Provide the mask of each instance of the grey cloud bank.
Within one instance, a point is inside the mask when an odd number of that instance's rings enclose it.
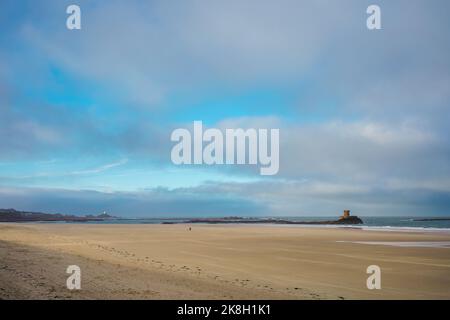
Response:
[[[29,210],[75,214],[91,214],[106,211],[112,214],[124,217],[155,217],[226,216],[234,215],[253,216],[315,216],[332,216],[337,214],[351,202],[353,212],[363,216],[376,215],[414,215],[418,216],[435,215],[445,215],[450,204],[450,198],[447,192],[434,192],[421,188],[410,188],[406,191],[401,188],[377,188],[364,185],[299,181],[283,181],[279,182],[231,183],[206,183],[197,187],[172,189],[160,188],[135,192],[105,192],[81,190],[25,188],[0,188],[0,205],[14,207],[21,210]]]

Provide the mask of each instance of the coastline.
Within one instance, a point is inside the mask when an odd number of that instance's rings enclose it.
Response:
[[[6,299],[39,297],[43,299],[102,299],[106,298],[167,299],[450,299],[450,249],[443,247],[404,247],[384,245],[380,242],[441,243],[450,242],[450,235],[445,232],[398,232],[370,231],[347,227],[340,228],[257,225],[235,225],[81,224],[34,224],[0,223],[0,298]],[[65,288],[66,265],[79,263],[82,270],[82,291],[70,291]],[[367,290],[366,285],[366,267],[377,263],[382,269],[382,290]],[[26,290],[21,290],[21,286],[28,286]]]
[[[355,229],[363,231],[395,232],[418,233],[450,233],[450,227],[422,227],[400,226],[389,226],[391,225],[378,226],[362,224],[357,225],[333,224],[302,224],[264,223],[217,223],[197,222],[193,225],[203,226],[214,225],[239,227],[237,226],[260,227],[300,228],[327,229]],[[0,222],[0,224],[9,225],[7,224],[32,225],[37,224],[74,225],[189,225],[191,224],[185,221],[173,223],[168,223],[160,222],[160,219],[154,219],[159,222],[142,222],[141,220],[148,220],[146,219],[140,219],[122,219],[100,220],[93,220],[84,222],[76,221],[27,221],[5,222]]]

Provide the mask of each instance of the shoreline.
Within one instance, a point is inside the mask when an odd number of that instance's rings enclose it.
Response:
[[[450,235],[446,233],[365,231],[358,228],[338,228],[256,225],[205,225],[71,224],[26,224],[0,223],[0,298],[4,299],[41,297],[45,299],[263,299],[450,299],[450,250],[446,247],[389,246],[385,244],[399,243],[434,244],[450,243]],[[70,264],[80,264],[83,277],[81,292],[72,292],[65,289],[66,267]],[[366,285],[366,268],[374,263],[382,268],[382,290],[367,290]]]
[[[138,225],[170,225],[213,226],[230,226],[237,227],[241,226],[256,227],[304,228],[323,229],[354,229],[364,231],[397,232],[412,233],[450,233],[450,228],[444,227],[422,227],[400,226],[370,226],[365,224],[353,225],[325,224],[297,224],[267,223],[212,223],[202,222],[190,223],[186,222],[168,223],[158,222],[150,223],[146,222],[126,223],[120,223],[120,221],[134,221],[140,219],[118,219],[120,220],[98,221],[89,221],[85,222],[75,221],[26,221],[4,222],[0,222],[0,225],[4,224],[31,225],[77,225],[81,226],[88,225],[121,225],[125,226]]]

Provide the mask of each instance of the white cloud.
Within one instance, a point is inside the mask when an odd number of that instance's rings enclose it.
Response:
[[[69,175],[77,175],[94,174],[103,172],[116,167],[121,166],[127,163],[129,159],[122,159],[116,162],[103,165],[95,168],[83,170],[75,171],[69,173]]]

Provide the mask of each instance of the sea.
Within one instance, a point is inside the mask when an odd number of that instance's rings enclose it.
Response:
[[[363,225],[353,225],[349,226],[337,225],[285,225],[292,227],[308,227],[312,228],[316,227],[345,228],[357,228],[371,230],[399,231],[403,230],[407,231],[411,230],[436,231],[450,231],[450,217],[410,217],[400,216],[402,217],[359,216],[363,221]],[[188,217],[184,218],[117,218],[100,221],[94,221],[82,222],[86,224],[145,224],[184,223],[191,219],[197,218],[210,218],[208,217],[195,217],[191,218]],[[287,217],[282,216],[258,217],[253,216],[244,218],[263,219],[277,219],[291,221],[332,221],[337,219],[336,215],[327,217],[323,216],[303,216],[295,217],[291,216]],[[257,224],[260,225],[271,225],[269,224]],[[277,226],[284,226],[278,223]],[[61,222],[64,223],[72,223],[70,222]]]

